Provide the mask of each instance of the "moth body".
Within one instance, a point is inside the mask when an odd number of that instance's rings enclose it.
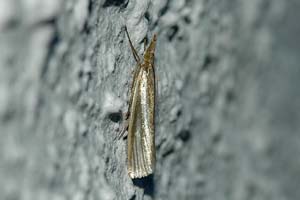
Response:
[[[140,59],[133,46],[126,28],[125,28],[132,52],[137,63],[137,67],[134,73],[131,90],[131,95],[129,105],[128,132],[127,140],[128,144],[127,149],[127,167],[129,176],[133,179],[136,178],[141,178],[153,173],[155,166],[155,143],[154,124],[155,102],[155,82],[154,59],[154,54],[156,42],[156,35],[153,36],[149,46],[144,53],[143,60]]]

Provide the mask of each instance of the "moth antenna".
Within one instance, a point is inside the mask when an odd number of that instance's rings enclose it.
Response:
[[[129,41],[130,46],[133,54],[134,58],[139,65],[141,65],[141,62],[139,57],[133,45],[128,32],[127,29],[127,28],[125,25],[125,30],[127,37]]]

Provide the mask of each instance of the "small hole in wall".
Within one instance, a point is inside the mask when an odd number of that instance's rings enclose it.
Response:
[[[112,121],[116,123],[120,122],[122,120],[122,116],[121,112],[116,112],[118,113],[110,113],[108,116],[108,118]]]
[[[162,8],[161,9],[159,12],[159,16],[162,16],[166,14],[169,8],[169,7],[168,3],[169,5],[168,1],[167,4]]]
[[[212,138],[212,142],[213,144],[217,144],[221,142],[220,141],[222,140],[222,134],[220,133],[216,133]]]
[[[81,78],[83,77],[84,73],[81,69],[78,73],[78,77]]]
[[[145,17],[149,23],[150,20],[150,15],[148,11],[145,13]]]
[[[177,117],[180,117],[182,114],[182,110],[179,109],[176,114]]]
[[[94,2],[90,0],[88,4],[88,13],[91,14],[94,7]]]
[[[214,59],[211,55],[206,55],[204,59],[203,66],[202,65],[202,70],[204,70],[208,69],[211,64],[213,63]]]
[[[136,199],[136,195],[135,194],[128,200],[135,200]]]
[[[168,40],[171,41],[173,40],[179,29],[178,25],[175,25],[171,26],[167,33]]]
[[[172,152],[173,154],[175,150],[173,145],[171,146],[170,144],[169,146],[165,146],[165,147],[162,151],[162,157],[166,157],[172,154]]]
[[[127,4],[128,4],[128,0],[106,0],[103,5],[103,8],[110,7],[112,6],[117,7],[126,8]]]
[[[227,90],[226,97],[227,102],[231,102],[234,101],[235,97],[235,94],[233,90],[229,90],[228,92]]]
[[[185,142],[189,140],[191,135],[190,131],[186,129],[181,131],[180,132],[178,136],[183,142]]]
[[[190,24],[191,22],[191,20],[189,16],[185,16],[183,19],[186,24]]]

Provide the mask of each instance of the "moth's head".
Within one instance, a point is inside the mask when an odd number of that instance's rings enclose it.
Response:
[[[155,49],[155,47],[157,39],[157,35],[155,34],[154,34],[150,43],[149,48]]]
[[[149,46],[146,51],[145,54],[154,54],[155,49],[156,45],[157,36],[158,35],[154,34],[149,45]]]

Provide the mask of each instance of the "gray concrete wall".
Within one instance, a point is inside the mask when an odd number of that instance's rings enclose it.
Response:
[[[73,199],[78,200],[149,199],[266,200],[291,200],[300,199],[300,88],[300,50],[299,1],[263,0],[248,1],[244,0],[71,0],[0,0],[0,199],[15,200],[51,199],[56,200]],[[156,134],[157,161],[155,174],[145,179],[133,181],[128,177],[126,169],[126,140],[116,138],[122,123],[121,113],[127,110],[132,74],[135,64],[123,29],[127,26],[135,46],[141,55],[143,51],[143,37],[150,38],[155,31],[158,35],[156,58],[157,95]]]

